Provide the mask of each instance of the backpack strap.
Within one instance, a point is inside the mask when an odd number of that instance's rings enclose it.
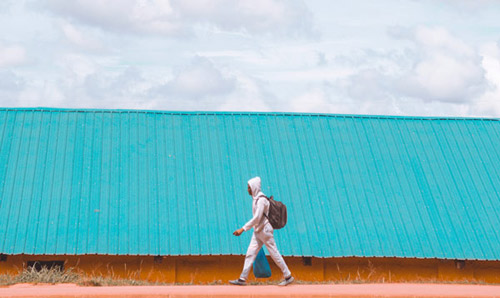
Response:
[[[272,200],[273,198],[273,196],[269,197],[268,197],[264,195],[260,196],[257,200],[257,204],[258,202],[258,200],[262,197],[266,198],[270,203],[271,198]],[[268,214],[264,213],[264,216],[269,220]],[[270,207],[269,205],[268,212],[269,213],[270,211]]]

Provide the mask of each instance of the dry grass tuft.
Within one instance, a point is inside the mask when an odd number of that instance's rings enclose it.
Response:
[[[135,285],[164,285],[164,283],[152,282],[150,281],[137,279],[132,277],[126,278],[118,278],[111,274],[111,276],[95,275],[91,275],[89,276],[82,273],[77,273],[71,268],[63,271],[58,268],[50,268],[42,267],[40,271],[32,267],[30,267],[19,271],[17,274],[4,274],[0,275],[0,286],[6,286],[21,283],[27,283],[38,284],[42,283],[47,284],[72,283],[84,286],[112,286]]]
[[[76,273],[71,269],[63,271],[57,268],[53,268],[49,269],[43,266],[39,271],[32,267],[28,268],[24,269],[17,274],[13,275],[6,274],[0,275],[0,285],[9,285],[19,283],[46,283],[50,284],[63,283],[75,283],[80,279],[80,275]]]

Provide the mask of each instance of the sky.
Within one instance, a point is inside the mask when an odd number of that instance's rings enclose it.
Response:
[[[0,107],[57,107],[62,108],[215,111],[256,111],[425,116],[500,117],[500,0],[351,0],[347,1],[315,0],[0,0]]]

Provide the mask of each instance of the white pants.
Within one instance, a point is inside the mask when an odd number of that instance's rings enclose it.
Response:
[[[280,269],[285,277],[289,277],[291,273],[286,264],[283,258],[279,252],[276,245],[273,234],[273,229],[268,223],[264,228],[264,229],[258,232],[254,232],[246,254],[243,271],[240,276],[241,279],[247,280],[250,270],[257,255],[264,244],[269,252],[273,260]]]

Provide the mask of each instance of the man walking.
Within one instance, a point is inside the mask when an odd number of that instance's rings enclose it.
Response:
[[[248,248],[246,254],[243,270],[238,280],[229,280],[230,284],[239,285],[246,285],[246,281],[253,263],[258,253],[262,247],[262,244],[266,246],[273,260],[283,273],[284,280],[278,285],[285,286],[295,281],[283,258],[279,252],[276,245],[273,234],[274,231],[267,217],[270,203],[261,191],[261,181],[260,177],[254,177],[248,181],[248,193],[253,199],[252,210],[253,214],[253,218],[246,223],[243,227],[235,231],[232,235],[239,236],[244,232],[254,228],[254,231]]]

